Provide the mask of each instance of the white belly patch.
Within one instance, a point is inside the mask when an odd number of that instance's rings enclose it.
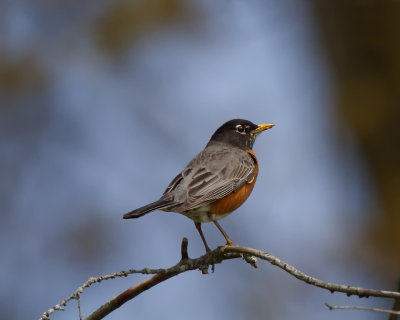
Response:
[[[225,214],[213,214],[209,212],[210,206],[211,205],[207,205],[200,208],[198,208],[180,213],[191,219],[195,222],[201,222],[199,223],[210,222],[215,221],[223,218],[230,214],[229,213]]]

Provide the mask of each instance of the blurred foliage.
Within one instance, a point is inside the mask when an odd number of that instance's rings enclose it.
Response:
[[[400,134],[399,126],[400,118],[400,2],[387,0],[360,1],[356,0],[339,0],[335,1],[314,1],[323,40],[327,52],[332,61],[336,78],[337,111],[338,127],[349,127],[356,136],[376,186],[382,209],[374,213],[365,234],[365,242],[361,245],[374,249],[370,256],[373,263],[385,264],[387,269],[398,275],[400,271]],[[380,261],[377,257],[385,259]]]
[[[13,55],[9,52],[3,52],[0,55],[0,143],[2,153],[0,159],[0,221],[10,214],[10,207],[17,197],[19,184],[24,174],[23,168],[26,166],[25,159],[30,159],[36,151],[35,150],[41,136],[42,131],[47,121],[48,107],[45,100],[41,98],[47,88],[48,80],[37,55],[27,52],[21,55]]]
[[[51,256],[63,257],[65,260],[78,261],[84,264],[92,264],[99,263],[113,252],[117,246],[113,233],[114,231],[113,224],[106,220],[105,215],[103,215],[101,209],[96,210],[87,206],[82,213],[83,218],[78,225],[74,220],[72,223],[64,223],[63,230],[55,235],[45,252],[49,252]]]
[[[170,25],[178,23],[189,24],[195,20],[197,10],[193,7],[193,3],[185,0],[140,0],[136,1],[118,1],[113,3],[98,20],[96,33],[98,38],[98,43],[103,50],[111,54],[119,53],[141,39],[158,30],[162,30],[166,25]]]
[[[19,96],[35,94],[44,89],[46,85],[46,78],[40,65],[39,60],[35,55],[28,53],[21,57],[13,57],[8,54],[4,54],[0,55],[0,98],[8,101]],[[1,103],[2,107],[10,106],[10,104]]]

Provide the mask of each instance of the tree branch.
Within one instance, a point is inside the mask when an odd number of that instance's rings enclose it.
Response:
[[[163,273],[157,274],[134,286],[133,286],[114,298],[107,302],[94,312],[88,316],[85,320],[92,320],[103,319],[103,318],[126,302],[132,299],[141,293],[160,283],[176,275],[177,273],[170,272],[172,273]]]
[[[396,311],[392,310],[377,308],[368,307],[356,306],[333,306],[327,303],[324,304],[331,310],[339,309],[344,310],[360,310],[377,312],[382,313],[386,313],[394,315],[400,315],[400,311]]]
[[[305,282],[311,285],[319,287],[330,291],[331,293],[338,292],[346,293],[348,296],[355,295],[361,298],[365,297],[367,298],[371,296],[376,297],[393,298],[397,299],[400,298],[400,292],[389,291],[370,289],[365,289],[360,287],[345,285],[336,284],[323,281],[313,277],[309,276],[292,266],[288,264],[284,261],[263,251],[258,250],[250,248],[237,246],[230,246],[225,249],[225,252],[240,253],[252,255],[269,262],[272,264],[277,266],[300,280]]]
[[[79,298],[84,289],[90,286],[94,283],[118,277],[125,277],[130,274],[136,273],[147,274],[156,274],[144,281],[128,289],[119,295],[113,298],[85,319],[88,320],[95,320],[102,319],[108,314],[136,296],[161,282],[181,273],[191,270],[199,270],[203,273],[207,273],[210,266],[218,264],[227,259],[242,258],[254,266],[256,266],[255,257],[265,260],[274,265],[284,270],[298,279],[311,285],[316,286],[334,292],[342,292],[348,295],[358,295],[360,298],[369,296],[400,299],[400,292],[389,291],[370,289],[366,289],[359,287],[329,283],[310,276],[290,265],[284,261],[261,250],[238,246],[229,246],[219,247],[198,258],[192,259],[188,257],[187,250],[187,239],[184,237],[181,247],[181,253],[182,257],[181,261],[171,268],[165,269],[152,269],[146,268],[139,270],[132,269],[94,278],[91,278],[68,297],[52,308],[45,312],[39,320],[48,320],[50,315],[56,310],[63,310],[63,308],[70,300]]]

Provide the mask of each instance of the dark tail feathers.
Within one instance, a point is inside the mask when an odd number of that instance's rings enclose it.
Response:
[[[167,205],[171,202],[164,199],[160,199],[160,200],[154,202],[134,210],[130,212],[123,215],[123,218],[126,219],[134,218],[138,218],[150,212],[167,206]]]

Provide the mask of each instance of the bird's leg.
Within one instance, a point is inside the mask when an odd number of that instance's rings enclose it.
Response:
[[[201,223],[199,222],[195,222],[196,229],[197,229],[200,235],[202,240],[205,247],[206,253],[210,252],[211,251],[209,247],[208,246],[202,231],[201,227]]]
[[[234,246],[234,244],[233,242],[222,228],[218,222],[217,221],[213,221],[214,223],[223,235],[227,242],[223,249],[227,246]],[[250,259],[247,259],[245,255],[241,253],[239,255],[245,260],[252,265],[252,266],[257,267],[257,261],[254,262],[252,261],[257,258],[250,256],[247,257]]]
[[[219,230],[223,235],[227,242],[226,245],[231,246],[235,244],[233,242],[222,228],[218,222],[217,221],[213,221],[213,222],[217,227]]]

